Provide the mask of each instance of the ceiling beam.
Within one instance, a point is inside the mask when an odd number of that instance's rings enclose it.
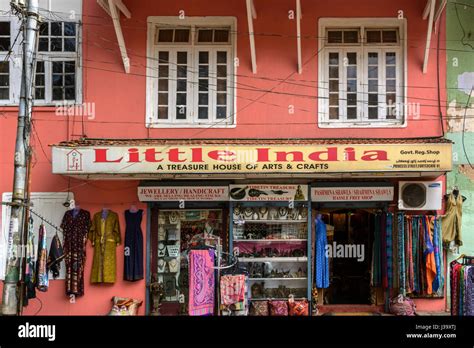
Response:
[[[296,13],[297,33],[297,49],[298,69],[298,73],[302,75],[302,68],[303,70],[302,61],[302,54],[301,33],[301,17],[302,19],[301,10],[301,0],[296,0]]]
[[[430,49],[432,34],[434,16],[435,10],[436,0],[427,0],[430,4],[429,9],[430,7],[429,14],[428,24],[427,37],[424,57],[423,68],[423,74],[427,73],[428,64]],[[426,11],[426,6],[425,9]]]
[[[251,56],[252,70],[252,71],[255,75],[257,72],[256,51],[255,43],[255,40],[253,24],[253,18],[257,18],[256,17],[256,13],[255,8],[253,2],[253,0],[246,0],[247,15],[250,45]],[[254,17],[253,13],[255,13],[255,17]]]
[[[130,73],[130,60],[128,56],[122,31],[120,21],[120,16],[116,6],[116,2],[113,0],[108,0],[108,3],[115,30],[118,42],[119,47],[121,54],[126,74]]]

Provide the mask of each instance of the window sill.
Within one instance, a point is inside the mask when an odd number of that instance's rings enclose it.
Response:
[[[236,128],[236,124],[222,124],[210,123],[207,123],[203,124],[155,124],[151,125],[149,124],[145,124],[146,128],[157,129],[167,129],[171,128],[176,129],[185,129],[206,128]]]
[[[333,128],[337,129],[356,128],[407,128],[407,122],[399,123],[400,122],[395,123],[387,122],[382,123],[378,122],[377,123],[367,122],[357,122],[347,123],[319,121],[317,126],[320,128],[329,129]]]

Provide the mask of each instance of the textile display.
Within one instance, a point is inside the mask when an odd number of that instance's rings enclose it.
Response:
[[[86,245],[87,237],[91,224],[90,214],[88,211],[81,209],[74,209],[66,212],[63,217],[61,225],[64,237],[64,247],[66,276],[65,283],[66,287],[65,291],[67,296],[73,295],[79,297],[84,295],[84,268],[86,257]]]
[[[26,253],[26,261],[25,284],[25,288],[23,306],[28,306],[28,299],[36,298],[35,281],[35,264],[34,239],[34,229],[33,220],[30,216],[28,224],[28,235]]]
[[[450,262],[451,304],[451,315],[464,316],[474,316],[474,260],[470,258],[470,262],[466,262],[466,264],[461,263],[457,260]]]
[[[288,305],[289,309],[289,316],[308,316],[309,314],[309,304],[308,300],[298,300],[296,301],[289,301]]]
[[[129,209],[124,212],[126,224],[124,250],[124,280],[129,281],[136,281],[144,278],[143,257],[143,235],[141,227],[143,212],[141,209],[136,212],[131,212]]]
[[[269,305],[270,313],[271,316],[287,316],[289,315],[288,306],[288,301],[269,301]]]
[[[93,218],[91,227],[88,236],[94,248],[93,262],[90,283],[115,283],[116,277],[116,247],[121,244],[121,235],[118,214],[112,211],[103,211],[95,214]]]
[[[398,213],[398,222],[397,243],[399,259],[399,294],[404,296],[407,294],[413,294],[417,296],[443,296],[444,292],[443,257],[443,250],[441,244],[441,218],[436,216],[428,215],[416,215],[410,216],[403,213]]]
[[[268,301],[264,300],[260,301],[252,301],[250,308],[250,315],[253,316],[269,316],[269,306]]]
[[[48,291],[49,282],[49,278],[47,266],[47,257],[46,232],[45,228],[43,224],[41,224],[39,230],[38,249],[37,256],[38,258],[36,266],[36,276],[37,274],[36,282],[36,286],[39,291],[44,292]]]
[[[240,275],[223,275],[220,281],[220,285],[221,303],[226,306],[245,301],[246,280],[246,276],[242,274]]]
[[[214,298],[215,286],[214,263],[214,250],[210,249],[206,249],[202,250],[191,250],[189,254],[189,315],[194,316],[212,315],[214,312]]]
[[[444,245],[452,248],[456,248],[463,245],[462,238],[462,210],[463,200],[462,195],[458,192],[457,198],[452,191],[448,197],[446,203],[446,207],[445,214],[442,221],[442,240]]]
[[[315,218],[316,236],[315,261],[315,270],[316,274],[315,279],[317,289],[318,288],[329,288],[329,262],[328,257],[326,252],[327,238],[327,232],[326,225],[322,219],[320,214]]]
[[[50,247],[49,254],[47,262],[47,268],[51,271],[53,275],[53,279],[57,279],[60,274],[60,265],[65,256],[62,245],[58,236],[59,235],[55,235],[52,240]]]

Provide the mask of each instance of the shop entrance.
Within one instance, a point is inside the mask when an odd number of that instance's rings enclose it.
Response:
[[[326,223],[327,229],[330,287],[324,290],[324,304],[332,305],[343,304],[372,304],[371,297],[371,278],[372,248],[374,237],[376,211],[372,209],[332,209],[321,212],[323,221]]]

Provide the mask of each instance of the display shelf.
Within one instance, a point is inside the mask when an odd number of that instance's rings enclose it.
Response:
[[[253,223],[278,224],[298,223],[307,223],[307,219],[295,220],[284,219],[268,220],[253,220],[249,219],[251,220],[235,220],[233,221],[236,225],[249,223]]]
[[[250,258],[240,258],[239,256],[239,261],[242,262],[307,262],[309,258],[305,257],[270,257]]]
[[[296,277],[294,278],[249,278],[250,281],[284,281],[301,280],[307,280],[307,277]]]
[[[264,243],[269,242],[267,243],[284,242],[307,242],[307,239],[234,239],[234,242],[255,242]]]

